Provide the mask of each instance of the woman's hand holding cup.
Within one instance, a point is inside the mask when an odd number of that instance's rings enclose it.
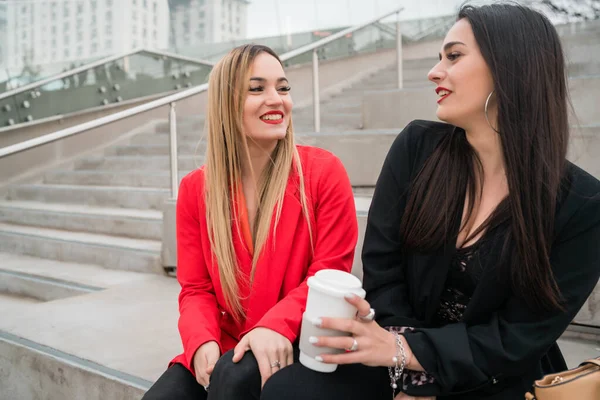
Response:
[[[319,271],[307,280],[308,292],[306,307],[303,317],[300,338],[300,362],[305,366],[316,371],[329,373],[336,370],[338,364],[321,362],[318,357],[323,353],[339,353],[344,351],[339,349],[318,347],[314,346],[309,339],[313,337],[334,336],[347,336],[351,334],[339,330],[325,329],[319,327],[312,322],[321,317],[338,318],[352,318],[356,315],[357,309],[354,305],[345,300],[345,296],[350,293],[354,293],[359,297],[364,297],[365,293],[360,280],[348,272],[332,269],[326,269]]]
[[[375,322],[371,320],[358,318],[354,319],[334,318],[322,317],[312,322],[321,329],[331,329],[349,333],[353,336],[321,337],[310,337],[309,342],[315,346],[347,350],[341,354],[321,354],[315,359],[328,364],[347,364],[360,363],[370,366],[391,366],[395,365],[392,359],[396,352],[396,339],[394,334],[381,327]],[[371,312],[370,304],[362,298],[353,294],[345,296],[347,302],[355,306],[358,311],[357,316],[368,316]],[[412,358],[412,352],[407,351],[407,366]]]

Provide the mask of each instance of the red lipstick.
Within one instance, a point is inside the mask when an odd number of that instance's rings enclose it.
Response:
[[[440,91],[445,91],[450,92],[437,100],[438,105],[440,103],[445,99],[453,92],[448,89],[440,86],[435,89],[437,95],[438,94],[439,96]]]
[[[260,117],[262,121],[268,124],[282,124],[284,115],[282,111],[277,111],[273,110],[275,111],[270,111],[264,114]],[[264,119],[262,118],[269,115],[275,115],[281,117],[277,119]]]

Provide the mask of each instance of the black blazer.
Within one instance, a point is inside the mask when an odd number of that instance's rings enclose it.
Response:
[[[382,326],[411,326],[417,329],[404,335],[415,355],[426,371],[435,378],[435,383],[422,386],[410,386],[406,393],[415,396],[436,396],[447,399],[521,399],[534,381],[544,374],[567,368],[556,342],[594,289],[600,275],[600,181],[569,162],[559,198],[555,221],[555,239],[551,251],[551,262],[556,281],[566,302],[566,312],[542,313],[531,310],[512,290],[506,269],[498,266],[508,222],[486,233],[486,244],[490,249],[476,261],[483,266],[483,273],[461,322],[438,327],[433,323],[455,245],[454,239],[437,251],[421,254],[404,250],[399,233],[400,221],[406,205],[410,184],[444,135],[465,132],[448,124],[426,121],[412,121],[396,139],[387,156],[377,183],[369,213],[362,257],[367,299],[377,311],[377,322]],[[461,216],[456,216],[453,228],[457,234]]]

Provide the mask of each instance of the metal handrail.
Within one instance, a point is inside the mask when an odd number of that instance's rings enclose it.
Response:
[[[397,67],[398,76],[397,80],[398,88],[402,88],[403,83],[402,58],[402,45],[399,16],[404,7],[398,7],[397,8],[376,18],[354,27],[347,28],[319,41],[308,44],[284,54],[279,58],[284,62],[300,55],[312,52],[312,62],[313,66],[312,70],[313,82],[313,110],[314,128],[315,132],[320,132],[320,105],[319,82],[319,59],[317,50],[336,40],[343,38],[350,34],[362,29],[368,26],[377,24],[381,20],[394,14],[397,15],[396,31],[397,39]]]
[[[286,53],[279,58],[283,61],[286,61],[297,56],[313,51],[347,35],[356,31],[364,28],[394,14],[398,14],[405,9],[403,7],[399,7],[395,9],[367,22],[357,26],[345,29],[316,42],[311,43]]]
[[[205,60],[188,57],[163,51],[140,47],[128,52],[122,53],[104,58],[95,61],[55,75],[39,80],[9,91],[0,94],[0,100],[31,90],[37,89],[47,84],[67,77],[76,75],[84,71],[90,70],[99,66],[119,60],[139,53],[146,53],[152,55],[163,57],[166,57],[191,63],[206,65],[212,67],[215,63]]]
[[[83,132],[95,128],[152,110],[203,92],[209,87],[207,83],[199,86],[184,90],[174,94],[137,106],[106,116],[96,119],[35,138],[2,148],[0,148],[0,158],[18,153],[60,140]]]
[[[203,84],[138,106],[55,132],[6,147],[0,149],[0,159],[7,156],[12,155],[63,139],[93,129],[170,104],[169,118],[170,122],[170,154],[171,176],[171,193],[173,198],[177,198],[178,183],[177,148],[175,102],[202,93],[208,89],[208,84]],[[402,88],[402,55],[399,13],[404,9],[400,7],[377,18],[366,23],[339,32],[321,40],[284,54],[280,57],[282,61],[313,51],[313,98],[315,110],[315,129],[318,133],[320,126],[318,78],[318,58],[317,49],[352,32],[359,30],[393,14],[397,14],[397,43],[398,85]],[[95,65],[102,65],[102,62],[96,62]]]

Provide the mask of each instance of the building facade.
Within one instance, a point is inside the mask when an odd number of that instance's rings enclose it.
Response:
[[[142,46],[153,48],[167,48],[169,39],[169,19],[168,0],[0,0],[0,67],[17,70],[28,65],[62,64],[120,53]]]
[[[170,47],[174,50],[185,48],[199,44],[225,42],[246,38],[248,1],[244,0],[170,0]]]

